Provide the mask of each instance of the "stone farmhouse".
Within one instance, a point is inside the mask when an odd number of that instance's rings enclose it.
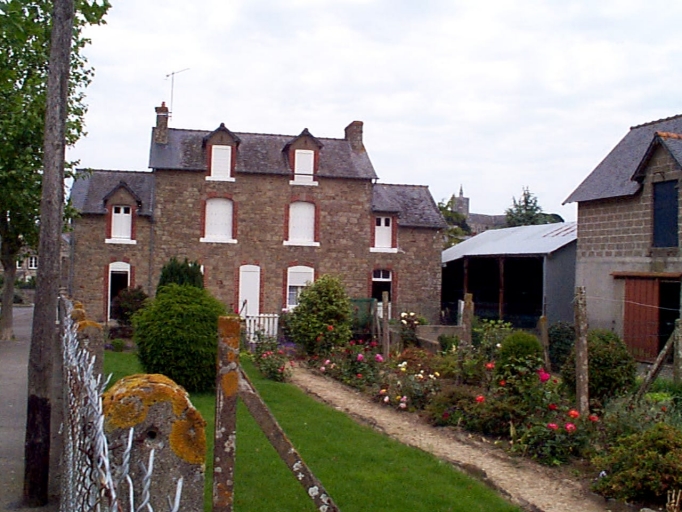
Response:
[[[344,138],[317,138],[306,129],[296,136],[231,132],[224,124],[212,131],[169,128],[167,107],[156,107],[156,126],[152,132],[149,172],[105,170],[81,171],[71,190],[71,201],[81,215],[73,222],[70,293],[85,304],[89,312],[103,322],[110,318],[111,301],[123,287],[140,285],[153,296],[162,266],[173,256],[201,263],[206,288],[229,307],[246,315],[277,313],[295,308],[301,288],[324,274],[339,275],[352,298],[380,298],[383,291],[389,291],[393,317],[409,308],[437,322],[440,309],[442,229],[446,224],[426,186],[380,184],[363,143],[363,122],[355,121],[346,127]]]
[[[565,202],[578,202],[578,233],[576,285],[586,287],[589,327],[611,329],[621,335],[634,355],[642,361],[652,361],[673,330],[680,309],[680,279],[682,275],[682,255],[680,251],[680,179],[682,175],[682,115],[634,126]]]

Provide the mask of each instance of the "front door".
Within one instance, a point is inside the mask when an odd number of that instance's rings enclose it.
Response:
[[[259,315],[260,293],[260,267],[256,265],[242,265],[240,268],[239,293],[239,312],[242,317]]]

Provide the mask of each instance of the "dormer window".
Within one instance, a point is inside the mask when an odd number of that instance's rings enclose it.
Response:
[[[311,150],[295,150],[294,161],[294,179],[292,184],[316,184],[314,178],[314,170],[315,152]]]
[[[105,240],[106,243],[119,244],[137,244],[133,237],[133,228],[132,207],[128,205],[115,205],[111,207],[111,216],[110,220],[111,224],[111,236]]]
[[[234,181],[234,177],[232,175],[232,146],[226,145],[211,145],[211,153],[209,174],[206,179],[210,181]]]
[[[373,245],[370,249],[371,252],[379,252],[396,253],[397,249],[395,241],[395,233],[394,218],[379,216],[374,218],[374,230]]]

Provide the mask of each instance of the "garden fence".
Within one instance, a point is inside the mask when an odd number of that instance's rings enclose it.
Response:
[[[249,344],[254,344],[258,342],[260,336],[264,336],[274,338],[276,339],[278,334],[278,325],[279,315],[275,314],[260,314],[258,315],[250,315],[245,318],[247,340]]]
[[[82,346],[78,338],[77,325],[72,318],[73,304],[63,296],[60,300],[59,317],[62,328],[61,343],[63,372],[64,411],[62,429],[63,442],[61,464],[60,512],[118,512],[122,510],[154,512],[148,503],[154,456],[153,450],[144,470],[142,486],[146,491],[136,508],[132,491],[133,483],[128,473],[131,449],[133,441],[131,429],[121,467],[115,469],[110,466],[108,445],[104,430],[104,420],[101,395],[107,383],[95,371],[95,355]],[[170,512],[178,512],[182,482],[178,482],[174,501],[168,500]]]

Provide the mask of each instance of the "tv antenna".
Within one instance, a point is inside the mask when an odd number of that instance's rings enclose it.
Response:
[[[174,79],[175,75],[181,73],[190,69],[191,68],[186,68],[178,71],[174,71],[170,73],[165,76],[166,79],[171,78],[171,84],[170,105],[170,109],[169,116],[172,116],[173,110],[173,105],[174,83]]]

